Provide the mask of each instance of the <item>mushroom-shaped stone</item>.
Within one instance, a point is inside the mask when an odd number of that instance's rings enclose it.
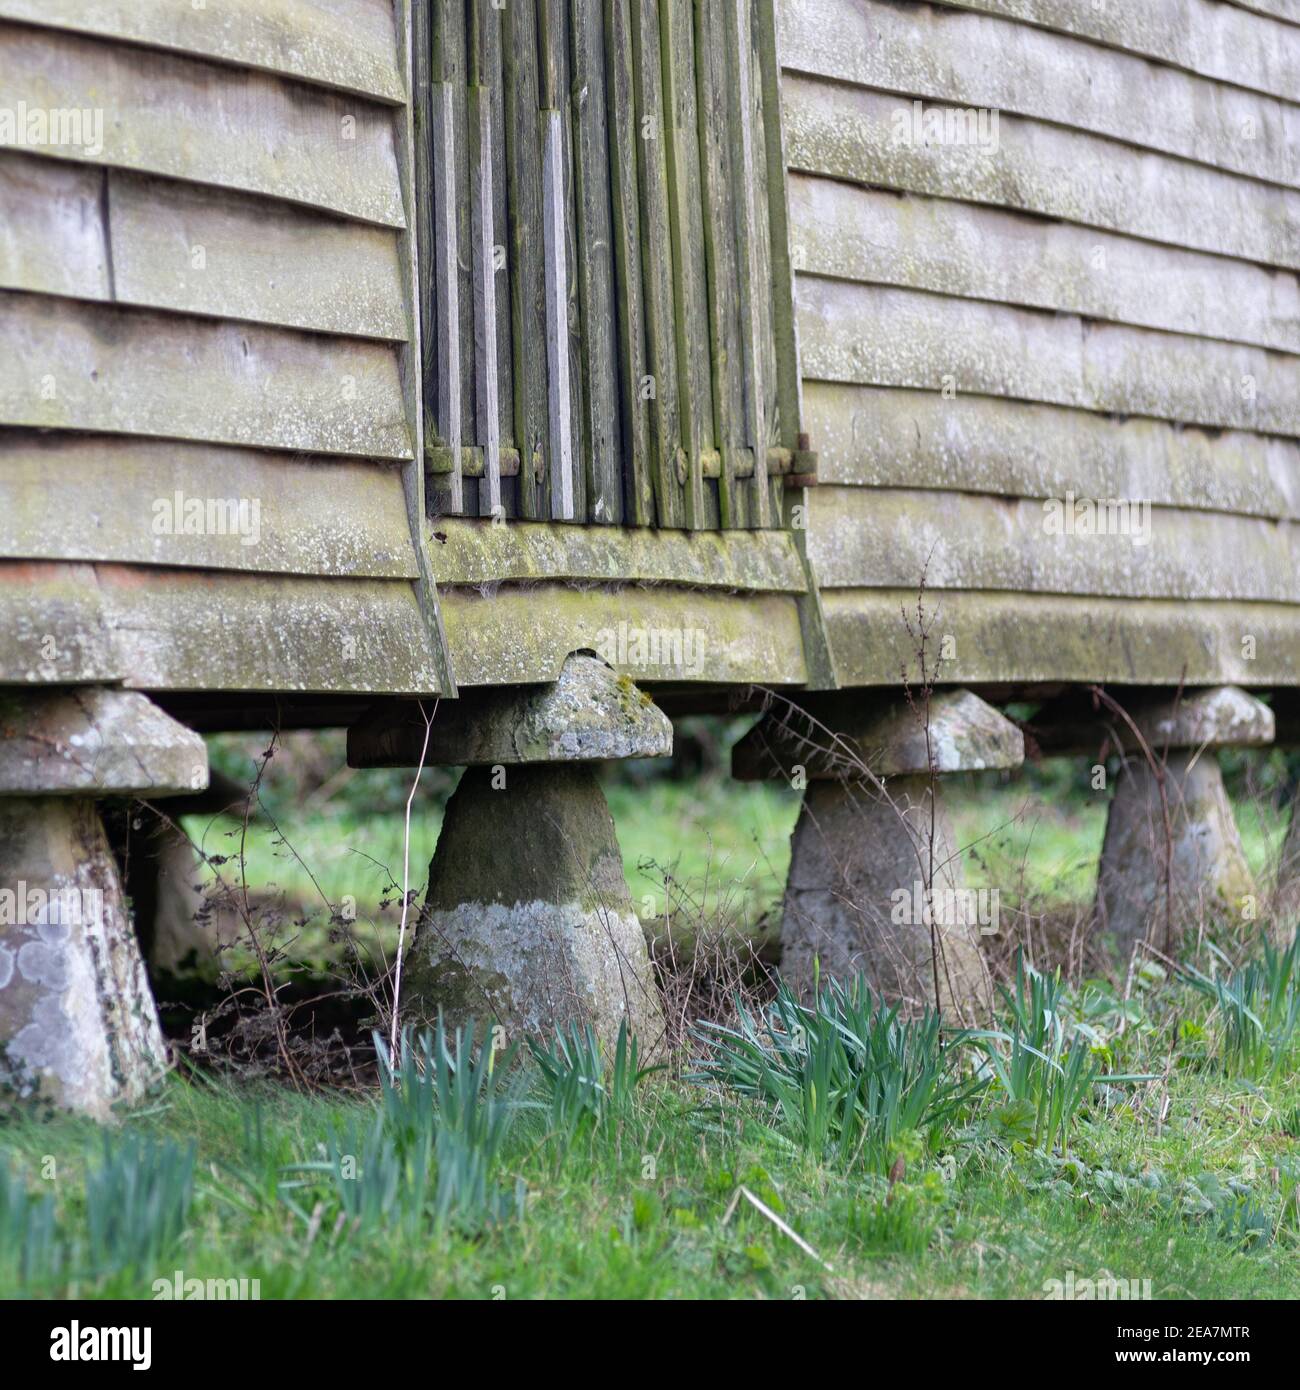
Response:
[[[194,791],[208,786],[207,749],[201,737],[171,717],[140,692],[104,687],[87,687],[35,692],[15,690],[0,692],[0,795],[79,795],[98,797],[112,794],[165,795]]]
[[[1122,721],[1117,721],[1127,757],[1110,805],[1098,877],[1098,915],[1103,929],[1122,953],[1129,954],[1144,940],[1170,952],[1190,929],[1213,919],[1253,920],[1258,892],[1246,859],[1215,751],[1220,746],[1253,746],[1272,742],[1275,724],[1270,708],[1237,687],[1223,686],[1137,708],[1132,718],[1150,754]]]
[[[32,1107],[69,1108],[106,1119],[116,1103],[141,1100],[166,1069],[162,1034],[117,868],[94,801],[105,794],[159,796],[206,787],[209,770],[204,742],[138,692],[92,687],[63,690],[11,691],[0,694],[0,1101]]]
[[[425,749],[426,726],[422,707],[408,703],[381,706],[348,731],[348,760],[353,767],[416,766],[422,763],[477,766],[567,763],[671,756],[672,723],[629,678],[617,675],[605,662],[580,652],[568,656],[557,681],[546,685],[495,689],[478,694],[464,691],[458,700],[440,702],[432,720]]]
[[[1024,762],[1024,738],[1018,727],[970,690],[954,689],[933,694],[927,710],[923,703],[855,696],[850,704],[841,699],[815,718],[798,710],[788,717],[768,712],[733,749],[733,775],[742,780],[758,780],[776,775],[789,776],[800,766],[809,780],[838,780],[868,772],[878,777],[1017,768]]]
[[[873,988],[890,1000],[936,1005],[951,1016],[973,1019],[986,1015],[989,1002],[988,979],[979,948],[979,935],[997,932],[1000,918],[996,893],[966,889],[959,845],[944,803],[941,774],[1016,767],[1023,761],[1023,736],[1014,724],[969,690],[953,689],[932,695],[929,705],[852,693],[819,704],[817,715],[779,720],[769,714],[736,746],[732,769],[741,777],[792,775],[800,765],[809,780],[793,838],[782,925],[782,973],[805,994],[817,977],[863,975]]]
[[[1272,743],[1276,731],[1273,711],[1261,701],[1236,686],[1221,686],[1185,694],[1182,698],[1139,709],[1133,717],[1139,733],[1152,749],[1236,746],[1263,746]],[[1122,727],[1126,749],[1139,746],[1125,723]]]

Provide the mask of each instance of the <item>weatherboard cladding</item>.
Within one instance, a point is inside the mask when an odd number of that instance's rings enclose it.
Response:
[[[514,5],[466,31],[463,6],[417,6],[414,47],[406,5],[385,0],[241,0],[202,9],[144,0],[0,0],[0,206],[0,680],[110,681],[156,689],[427,693],[464,684],[547,678],[567,651],[629,621],[706,633],[700,680],[792,684],[830,677],[808,654],[809,612],[820,614],[840,681],[890,684],[914,654],[902,617],[923,585],[951,651],[943,680],[1300,683],[1300,373],[1300,7],[1295,0],[1164,0],[1097,7],[1088,0],[983,0],[937,7],[872,0],[745,0],[733,25],[727,6],[648,0]],[[756,488],[751,438],[767,439],[773,469],[789,468],[801,428],[817,457],[818,487]],[[448,400],[456,400],[463,511],[517,515],[506,543],[488,520],[449,520]],[[717,97],[750,58],[749,98],[767,111],[742,140]],[[77,142],[33,141],[30,117],[55,111],[90,113]],[[574,526],[555,524],[557,473],[545,465],[568,430]],[[406,105],[408,57],[424,85],[450,84],[443,105]],[[546,334],[573,322],[564,374],[547,370]],[[546,159],[567,216],[543,237]],[[433,233],[440,177],[456,256]],[[741,41],[775,25],[777,64]],[[631,413],[625,401],[648,374],[664,389]],[[454,288],[456,355],[438,314]],[[780,285],[787,256],[795,290],[784,326]]]

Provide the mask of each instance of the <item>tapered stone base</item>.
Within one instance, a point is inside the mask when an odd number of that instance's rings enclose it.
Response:
[[[888,1001],[935,1002],[935,956],[938,952],[938,999],[945,1013],[966,1018],[983,1017],[989,1005],[988,983],[978,944],[980,930],[996,930],[996,899],[993,913],[979,910],[990,898],[966,891],[957,842],[939,790],[932,821],[930,779],[922,774],[889,778],[888,799],[845,781],[810,782],[792,841],[792,860],[784,903],[782,973],[801,993],[811,992],[815,972],[845,980],[860,972]]]
[[[504,768],[505,786],[494,790],[492,768],[469,767],[449,803],[430,871],[428,895],[404,969],[402,1016],[431,1020],[440,1008],[451,1024],[473,1019],[503,1024],[512,1040],[525,1034],[546,1038],[573,1022],[591,1023],[608,1047],[625,1018],[647,1056],[660,1045],[665,1027],[642,930],[628,894],[613,822],[591,765],[540,765]]]
[[[1203,922],[1231,918],[1239,920],[1256,897],[1256,885],[1248,867],[1215,751],[1174,750],[1168,752],[1165,778],[1171,834],[1167,835],[1157,779],[1145,759],[1132,755],[1116,785],[1109,812],[1098,878],[1098,911],[1101,928],[1124,954],[1129,954],[1144,939],[1164,950]],[[1168,914],[1166,899],[1166,853],[1172,847]]]
[[[127,916],[116,866],[93,803],[80,797],[0,798],[0,1103],[65,1108],[106,1119],[117,1102],[138,1102],[164,1073],[166,1052],[136,939]]]

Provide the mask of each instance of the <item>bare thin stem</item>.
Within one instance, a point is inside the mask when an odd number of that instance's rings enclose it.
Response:
[[[418,707],[425,724],[425,731],[419,763],[405,807],[403,857],[402,906],[395,966],[391,1024],[390,1029],[390,1050],[396,1055],[402,967],[410,895],[409,880],[410,828],[412,802],[417,792],[426,758],[433,719],[436,715],[438,704],[435,700],[433,715],[426,715],[422,701]]]

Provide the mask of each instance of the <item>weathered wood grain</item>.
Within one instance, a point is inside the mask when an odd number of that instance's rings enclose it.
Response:
[[[481,8],[478,17],[482,48],[482,83],[487,87],[492,145],[492,199],[494,240],[493,257],[496,315],[498,432],[503,447],[515,447],[514,395],[511,308],[511,280],[504,60],[503,48],[504,12],[489,5]],[[507,480],[502,489],[503,505],[509,517],[519,513],[518,480]]]
[[[460,287],[461,240],[460,235],[458,169],[455,129],[455,92],[451,81],[431,81],[429,102],[432,149],[432,196],[434,261],[433,280],[437,342],[437,393],[434,417],[440,439],[450,450],[454,468],[440,481],[446,485],[446,508],[455,514],[465,510],[465,489],[459,466],[463,432],[463,390],[466,370],[472,370],[473,358],[462,359]]]
[[[275,201],[194,185],[109,171],[107,195],[116,297],[124,303],[316,331],[399,341],[407,337],[398,238],[393,230],[309,212]]]
[[[574,519],[589,519],[586,462],[590,457],[585,375],[583,365],[587,327],[580,311],[581,252],[579,244],[580,213],[578,203],[576,134],[574,124],[572,49],[573,0],[538,0],[551,8],[553,22],[548,30],[548,42],[555,47],[553,62],[557,80],[557,105],[560,115],[561,171],[563,178],[563,221],[565,321],[567,325],[569,416],[573,456]]]
[[[700,452],[713,446],[712,401],[697,97],[693,5],[669,0],[659,6],[663,86],[664,133],[673,271],[675,356],[678,370],[679,426],[686,470],[684,493],[685,522],[689,529],[701,529],[707,525],[704,478],[700,465]]]
[[[440,584],[471,585],[547,580],[654,583],[729,590],[802,593],[808,586],[790,533],[774,530],[697,532],[643,528],[576,527],[524,522],[502,528],[467,520],[446,519],[438,523],[438,536],[429,548]]]
[[[638,180],[639,129],[636,121],[630,0],[605,0],[605,29],[612,230],[617,306],[617,363],[625,468],[626,519],[635,526],[650,526],[655,518],[648,408],[641,387],[647,371]]]
[[[909,136],[910,107],[904,98],[788,75],[783,83],[787,152],[790,168],[862,184],[1004,207],[1171,244],[1295,269],[1300,266],[1300,193],[1078,132],[1012,116],[999,119],[997,149],[958,144],[914,142]]]
[[[659,0],[631,0],[635,106],[640,139],[637,164],[641,207],[640,223],[648,370],[653,395],[649,401],[657,523],[667,528],[685,525],[685,461],[682,441],[675,332],[674,270],[672,258],[671,224],[665,144],[668,115],[663,106]]]
[[[578,520],[575,495],[574,431],[570,374],[566,236],[566,211],[562,117],[558,110],[544,110],[541,114],[543,246],[546,299],[546,332],[545,345],[548,373],[548,400],[551,515],[554,520]]]
[[[727,8],[726,39],[734,87],[731,112],[732,126],[733,175],[737,179],[736,218],[737,255],[740,274],[741,353],[745,379],[745,440],[754,453],[754,471],[751,486],[752,524],[761,528],[771,525],[773,508],[768,486],[766,458],[767,431],[764,416],[766,390],[763,378],[765,333],[764,308],[767,296],[766,269],[762,264],[760,223],[766,218],[766,207],[757,207],[759,157],[755,150],[753,111],[756,76],[748,4]]]
[[[117,562],[293,574],[415,578],[417,574],[399,473],[392,465],[282,455],[180,443],[0,430],[0,555],[13,558]]]
[[[1207,512],[1132,506],[1141,498],[1087,498],[1062,490],[1048,500],[1006,499],[957,492],[846,488],[822,485],[810,493],[808,540],[810,557],[822,589],[920,587],[923,575],[927,589],[1069,594],[1083,596],[1300,603],[1300,529],[1293,523]],[[1072,525],[1088,528],[1088,507],[1109,501],[1123,504],[1110,510],[1107,534],[1063,534],[1049,529],[1072,512]]]
[[[793,174],[790,178],[791,252],[798,270],[849,280],[898,286],[1038,308],[1063,310],[1098,319],[1300,353],[1300,282],[1294,274],[1270,270],[1241,261],[1173,248],[1067,223],[1053,223],[975,204],[909,196]]]
[[[705,204],[704,243],[706,256],[714,425],[714,435],[721,457],[718,484],[721,526],[725,529],[745,529],[750,523],[752,491],[737,480],[737,452],[745,443],[745,392],[743,356],[741,352],[740,274],[735,231],[738,187],[733,165],[731,115],[732,86],[725,26],[725,7],[705,3],[696,6],[697,80],[699,91],[702,184]]]
[[[507,5],[504,18],[503,53],[510,234],[511,298],[511,338],[514,391],[514,436],[523,460],[519,478],[520,510],[525,517],[542,519],[550,516],[547,458],[550,434],[546,353],[538,349],[546,340],[546,290],[542,227],[541,143],[538,116],[540,101],[536,23],[532,4]]]
[[[0,0],[0,18],[183,52],[371,96],[395,103],[404,101],[405,89],[398,67],[393,7],[387,0],[229,0],[199,5],[168,0]]]
[[[459,344],[461,431],[461,441],[477,440],[478,414],[476,401],[474,295],[472,240],[472,208],[468,103],[470,32],[468,21],[472,9],[462,0],[434,0],[435,50],[441,56],[441,73],[451,93],[450,141],[454,154],[454,170],[447,186],[454,191],[453,208],[456,226],[456,259]],[[470,514],[478,514],[478,484],[465,482],[463,489],[463,509]]]
[[[1294,24],[1300,24],[1300,0],[1226,0],[1226,3],[1233,4],[1242,9],[1251,12],[1276,18],[1284,19]]]
[[[427,224],[421,209],[421,180],[428,167],[419,150],[415,94],[422,83],[427,91],[428,69],[419,48],[427,43],[422,20],[411,0],[397,0],[398,61],[404,84],[412,99],[394,118],[397,156],[406,229],[398,236],[407,325],[406,340],[396,351],[412,457],[399,466],[410,546],[417,573],[412,588],[441,693],[454,698],[456,689],[450,666],[436,588],[424,542],[424,527],[428,506],[425,469],[426,437],[425,404],[421,394],[426,375],[423,333],[426,298],[422,288],[417,228]]]
[[[410,582],[368,579],[322,579],[96,565],[94,575],[116,659],[128,686],[156,690],[319,692],[363,691],[378,694],[440,694],[437,662]]]
[[[758,445],[764,454],[780,440],[775,332],[772,231],[769,187],[773,171],[784,182],[784,160],[771,159],[768,148],[768,132],[764,109],[763,34],[757,19],[760,8],[759,0],[748,0],[739,7],[742,21],[741,38],[747,38],[749,50],[745,76],[748,101],[742,115],[747,114],[752,135],[754,175],[753,186],[753,229],[756,269],[755,285],[762,367],[756,385],[760,406],[762,435]],[[768,488],[772,498],[779,499],[779,489]],[[778,504],[773,515],[780,515]]]
[[[793,296],[793,266],[790,253],[792,239],[781,96],[781,72],[776,0],[755,0],[755,28],[759,49],[759,65],[768,179],[767,201],[770,236],[773,341],[778,420],[774,440],[787,449],[797,449],[802,430],[800,376]]]
[[[1237,431],[1205,431],[1142,418],[1117,418],[1089,412],[983,396],[960,395],[947,400],[938,392],[876,388],[808,381],[804,401],[806,425],[818,447],[818,473],[821,481],[875,487],[922,487],[1042,499],[1072,489],[1077,496],[1145,498],[1159,505],[1300,520],[1300,442]]]
[[[788,594],[752,593],[741,599],[714,591],[663,586],[631,589],[621,586],[579,588],[550,583],[523,587],[503,586],[488,598],[474,588],[440,588],[449,645],[459,686],[555,680],[569,652],[584,648],[600,651],[603,644],[617,659],[621,626],[630,653],[639,632],[647,643],[652,632],[670,648],[676,643],[693,657],[690,667],[612,663],[639,684],[758,683],[777,686],[804,683],[808,677],[800,636],[797,597]]]
[[[1248,89],[1273,94],[1293,101],[1300,100],[1300,57],[1287,27],[1215,0],[1144,0],[1143,4],[1097,3],[1092,0],[950,0],[954,7],[999,15],[1086,38]]]
[[[1068,126],[1293,187],[1300,181],[1300,112],[1291,104],[1128,54],[988,14],[887,4],[879,0],[799,0],[780,6],[781,54],[788,69],[888,92],[966,107],[982,107]]]
[[[97,300],[110,298],[112,291],[102,215],[104,173],[99,170],[72,166],[19,154],[0,154],[0,287]]]
[[[1300,435],[1300,359],[1247,347],[1106,324],[1090,324],[1077,318],[916,292],[800,277],[797,289],[804,374],[811,379],[1005,397],[1215,427],[1237,428],[1291,436]]]
[[[621,524],[624,517],[623,457],[618,375],[614,236],[610,194],[611,167],[608,136],[605,17],[603,0],[575,0],[571,13],[573,64],[570,101],[570,123],[573,134],[574,184],[576,211],[578,304],[582,329],[580,340],[583,390],[587,520],[600,524]]]
[[[1091,598],[934,590],[925,596],[926,611],[935,614],[931,670],[939,642],[947,637],[951,657],[941,665],[939,679],[944,684],[979,683],[1088,682],[1167,686],[1236,683],[1252,686],[1300,684],[1300,611],[1290,605]],[[904,613],[915,623],[917,590],[831,590],[821,596],[837,673],[845,685],[897,686],[901,670],[918,679],[915,645],[904,624]]]
[[[500,407],[498,391],[498,370],[494,200],[494,149],[491,102],[488,91],[480,85],[470,89],[468,105],[472,210],[472,248],[474,271],[474,326],[477,423],[477,436],[486,457],[484,484],[479,490],[480,512],[489,516],[503,516],[500,461]]]
[[[323,453],[397,459],[411,457],[395,351],[385,345],[247,325],[226,323],[5,292],[0,293],[0,420],[19,426],[141,435]]]
[[[88,111],[79,142],[25,146],[32,152],[62,159],[112,166],[278,197],[388,226],[403,225],[391,108],[258,73],[47,30],[0,24],[0,108]],[[0,123],[0,143],[14,148],[19,136]]]
[[[107,629],[102,601],[96,587],[93,566],[42,562],[0,561],[0,682],[22,684],[72,684],[120,681],[122,672]]]

